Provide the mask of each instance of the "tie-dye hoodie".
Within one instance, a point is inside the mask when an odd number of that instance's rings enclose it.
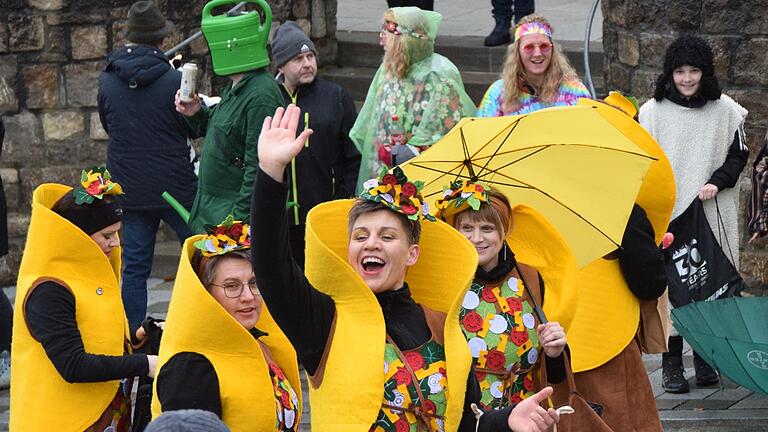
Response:
[[[578,99],[582,97],[591,98],[591,95],[585,86],[577,79],[563,81],[553,102],[541,102],[538,97],[527,93],[523,93],[520,98],[520,106],[516,111],[510,112],[503,111],[503,100],[504,80],[498,80],[492,84],[486,92],[483,98],[476,115],[478,117],[490,117],[525,114],[549,107],[575,105]]]

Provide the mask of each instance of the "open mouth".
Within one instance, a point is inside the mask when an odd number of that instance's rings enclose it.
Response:
[[[246,308],[238,310],[237,312],[243,314],[249,314],[255,311],[255,308],[251,307],[250,308]]]
[[[378,257],[367,256],[362,259],[361,263],[363,270],[366,274],[375,274],[381,271],[386,264],[384,260]]]

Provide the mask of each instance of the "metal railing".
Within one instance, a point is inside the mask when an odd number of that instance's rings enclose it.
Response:
[[[584,57],[585,77],[590,92],[593,98],[597,96],[591,74],[589,59],[590,39],[593,21],[599,4],[599,0],[594,0],[591,9],[588,19],[585,31],[584,46]]]

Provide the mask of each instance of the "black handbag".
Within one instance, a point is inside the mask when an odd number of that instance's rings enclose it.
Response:
[[[706,218],[701,200],[697,197],[684,212],[669,224],[669,232],[674,233],[674,240],[670,247],[665,250],[666,270],[668,282],[670,303],[675,307],[680,307],[695,301],[708,301],[731,296],[739,296],[746,285],[742,278],[719,244]],[[717,213],[718,223],[718,232],[723,243],[730,252],[730,240],[727,238],[718,205]]]

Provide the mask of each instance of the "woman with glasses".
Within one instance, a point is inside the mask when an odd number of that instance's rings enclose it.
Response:
[[[465,91],[461,76],[455,65],[445,57],[434,52],[435,41],[442,15],[436,12],[422,10],[415,7],[396,7],[386,10],[380,38],[380,43],[385,52],[382,62],[369,88],[364,104],[350,133],[350,137],[362,155],[357,190],[369,179],[378,177],[382,169],[388,169],[403,162],[427,149],[449,131],[462,117],[474,115],[475,105]]]
[[[263,302],[250,262],[250,231],[248,226],[229,217],[221,225],[209,228],[209,235],[191,237],[185,243],[169,309],[158,360],[159,368],[152,406],[153,417],[159,416],[162,412],[185,409],[199,409],[213,412],[233,431],[297,431],[301,412],[300,385],[295,351],[271,318]]]
[[[529,15],[522,19],[515,28],[515,38],[513,43],[508,46],[506,58],[502,73],[502,78],[491,85],[484,96],[477,113],[477,117],[491,117],[524,114],[548,107],[574,105],[580,97],[592,98],[590,94],[552,38],[553,32],[552,27],[546,19],[538,15]]]

